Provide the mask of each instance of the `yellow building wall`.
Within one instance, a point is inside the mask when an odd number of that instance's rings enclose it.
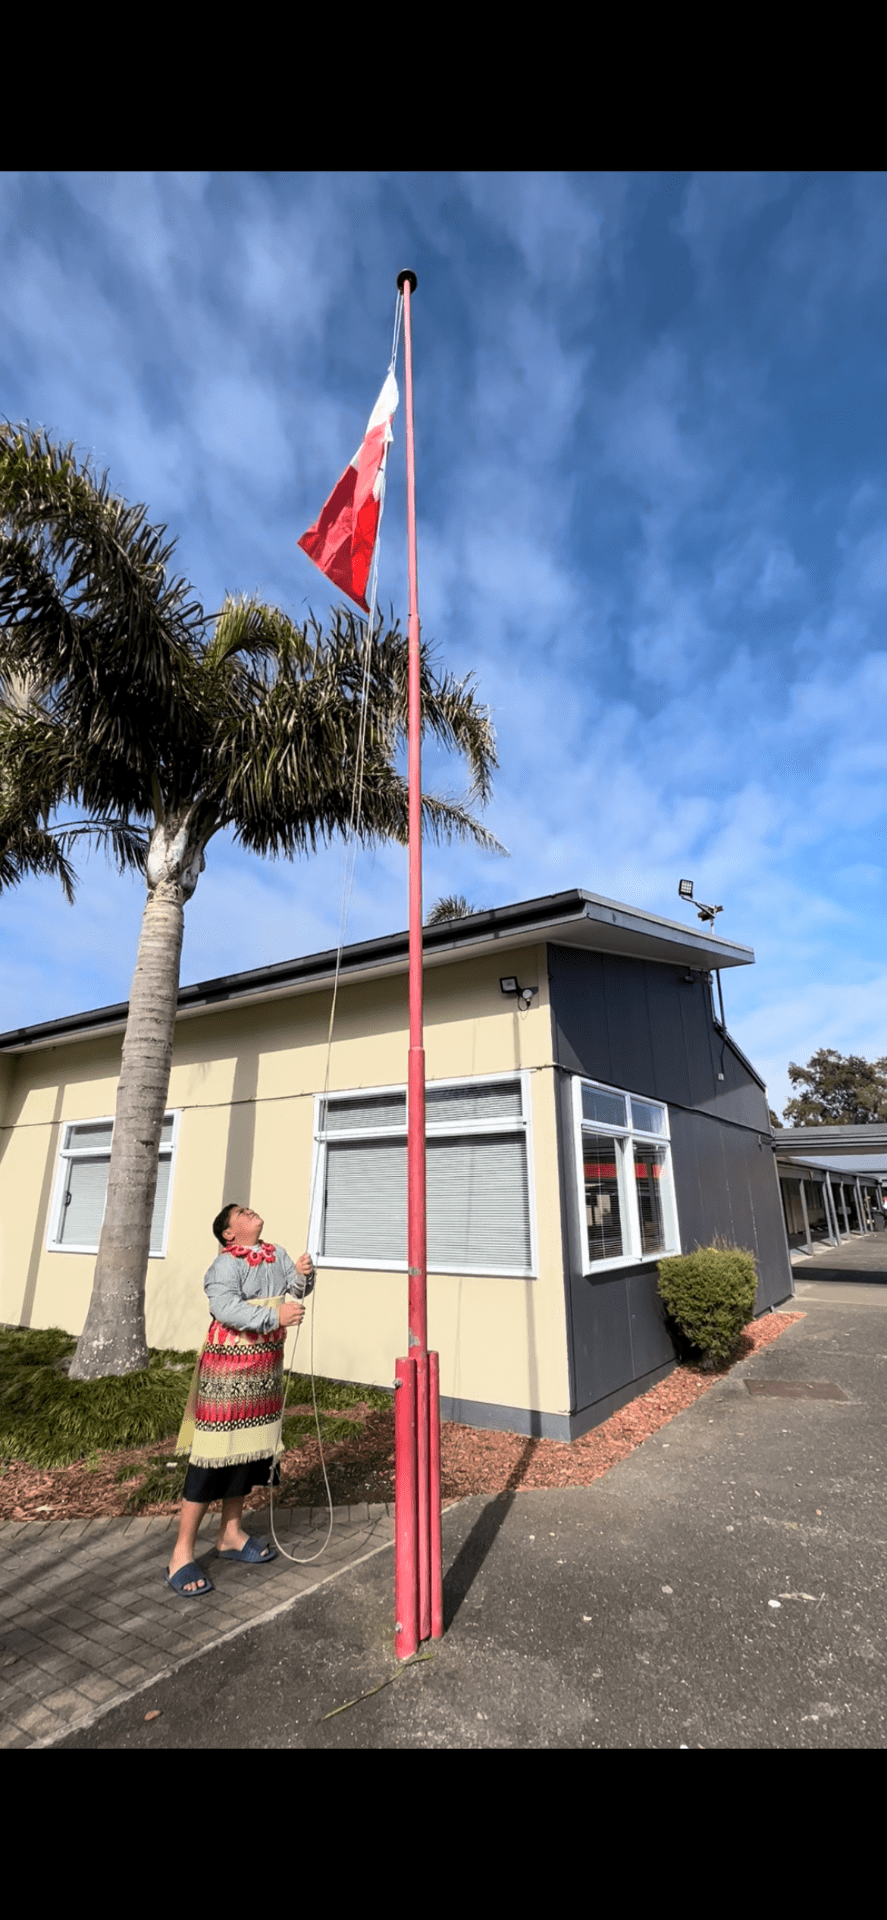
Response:
[[[310,1209],[315,1095],[323,1089],[331,992],[329,988],[178,1019],[168,1105],[181,1113],[166,1257],[150,1259],[145,1292],[149,1345],[191,1347],[202,1341],[209,1317],[202,1276],[215,1254],[210,1222],[226,1200],[248,1202],[263,1212],[266,1236],[282,1242],[294,1256],[306,1245]],[[535,1279],[429,1273],[428,1342],[441,1358],[441,1393],[448,1397],[559,1413],[569,1410],[564,1281],[546,949],[542,946],[425,969],[425,1039],[427,1080],[475,1077],[529,1069],[531,1092],[531,1190],[539,1268]],[[90,1296],[95,1256],[46,1250],[64,1124],[114,1114],[121,1033],[14,1056],[4,1056],[0,1111],[0,1321],[81,1331]],[[308,1370],[313,1322],[315,1370],[335,1378],[389,1385],[407,1344],[407,1274],[322,1267],[297,1347],[297,1367]],[[407,1067],[407,981],[404,975],[340,985],[330,1060],[329,1091],[405,1084]],[[517,966],[521,982],[539,987],[527,1012],[500,994],[499,977]]]

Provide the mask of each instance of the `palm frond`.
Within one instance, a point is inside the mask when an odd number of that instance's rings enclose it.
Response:
[[[208,668],[220,667],[234,659],[250,659],[264,663],[274,663],[275,667],[304,672],[310,668],[313,651],[306,630],[296,626],[278,609],[268,606],[254,598],[229,596],[217,618],[214,633],[205,650],[204,659]]]
[[[0,809],[11,818],[17,810],[22,816],[41,815],[46,819],[52,810],[68,798],[73,778],[73,759],[68,735],[39,704],[11,705],[4,701],[0,706]]]
[[[20,883],[27,877],[56,877],[70,905],[74,902],[76,875],[54,834],[38,822],[0,816],[0,892]]]
[[[0,830],[5,857],[3,885],[15,884],[27,872],[58,877],[69,899],[73,899],[74,873],[67,856],[78,841],[87,838],[110,854],[120,872],[143,869],[147,839],[145,829],[126,816],[109,817],[104,807],[82,822],[52,823],[51,816],[74,797],[83,781],[74,739],[42,704],[37,688],[7,679],[0,694]]]
[[[79,462],[73,444],[62,447],[26,427],[0,426],[0,513],[19,536],[38,536],[45,555],[60,578],[66,577],[75,611],[98,593],[129,616],[119,641],[137,642],[133,666],[140,667],[144,642],[150,641],[152,623],[175,620],[179,639],[203,627],[205,617],[197,602],[187,598],[191,590],[181,577],[168,577],[168,564],[177,543],[164,539],[167,527],[148,524],[145,505],[127,503],[110,491],[107,472],[95,477],[88,461]],[[164,661],[159,657],[155,665],[162,671]]]
[[[406,786],[393,763],[406,727],[408,647],[398,627],[379,628],[368,660],[363,626],[346,610],[338,611],[326,636],[312,621],[299,630],[273,610],[245,601],[228,603],[219,618],[213,650],[214,672],[232,671],[235,658],[261,652],[268,667],[263,680],[231,681],[228,694],[204,715],[210,725],[198,787],[205,805],[216,808],[216,822],[232,827],[242,844],[257,852],[294,857],[348,830],[352,820],[362,730],[363,776],[358,832],[364,839],[407,838]],[[488,797],[496,744],[487,712],[476,703],[470,683],[434,673],[426,656],[423,665],[424,720],[445,744],[465,752],[472,784],[465,801],[428,795],[424,830],[434,838],[469,837],[489,851],[504,851],[471,812],[476,800]]]
[[[463,803],[433,795],[422,795],[423,831],[440,845],[455,840],[471,840],[484,851],[508,858],[508,851],[482,823],[477,821],[468,807]]]
[[[470,797],[473,804],[486,805],[491,797],[493,774],[498,764],[495,737],[489,709],[476,701],[474,675],[459,679],[450,674],[437,674],[431,649],[423,642],[420,647],[421,712],[423,729],[433,734],[446,749],[458,751],[466,761],[471,776]],[[372,642],[369,694],[370,707],[377,727],[385,738],[390,753],[407,735],[409,655],[408,640],[395,619],[385,629],[380,621]],[[353,698],[357,698],[363,685],[365,654],[363,629],[357,618],[346,609],[338,609],[318,668]]]
[[[298,786],[290,776],[288,757],[283,756],[275,769],[255,758],[241,765],[228,790],[233,805],[223,821],[247,849],[266,856],[280,854],[292,859],[353,830],[362,845],[373,845],[389,839],[407,845],[409,833],[408,783],[381,755],[370,758],[364,768],[358,817],[354,820],[355,789],[353,761],[347,757],[327,766],[322,805],[318,804],[317,781]],[[423,832],[437,843],[469,839],[485,851],[504,855],[508,852],[461,800],[425,793],[422,800]]]
[[[0,710],[18,716],[37,716],[47,713],[48,691],[34,673],[10,667],[7,671],[0,668]]]
[[[165,539],[166,528],[148,525],[144,506],[129,506],[111,493],[106,474],[97,478],[70,446],[62,447],[29,428],[0,427],[0,652],[5,663],[31,670],[56,692],[59,710],[69,724],[90,735],[95,750],[137,758],[146,733],[159,728],[168,739],[187,733],[188,711],[179,697],[186,662],[196,659],[205,618],[186,583],[168,572],[175,542]]]
[[[146,827],[137,826],[126,820],[104,819],[99,818],[61,825],[50,830],[60,848],[66,851],[78,842],[84,839],[110,855],[117,869],[121,874],[128,871],[145,872],[150,833]]]

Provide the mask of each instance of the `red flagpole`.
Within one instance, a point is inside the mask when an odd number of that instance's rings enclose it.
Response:
[[[399,1659],[413,1654],[420,1640],[442,1635],[439,1460],[439,1404],[437,1354],[429,1356],[427,1346],[427,1286],[425,1109],[425,1062],[423,1033],[422,866],[420,669],[412,377],[411,296],[417,285],[416,274],[407,269],[397,276],[403,299],[405,362],[409,601],[408,642],[409,957],[408,1168],[408,1359],[397,1363],[398,1399],[405,1404],[396,1425],[395,1644]],[[411,1402],[415,1377],[415,1419],[407,1419],[407,1398]]]

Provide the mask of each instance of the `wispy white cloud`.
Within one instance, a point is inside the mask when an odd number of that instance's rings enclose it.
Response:
[[[731,279],[732,258],[747,245],[750,226],[763,214],[784,199],[804,176],[749,171],[743,172],[697,173],[688,179],[680,211],[673,223],[689,247],[700,281],[700,292],[709,297]]]
[[[798,336],[804,342],[820,337],[836,307],[846,309],[847,302],[883,285],[887,274],[887,208],[884,173],[806,175],[804,191],[800,194],[785,225],[773,245],[773,261],[787,290],[791,291]]]
[[[554,172],[537,173],[470,173],[460,177],[473,211],[498,237],[505,236],[519,251],[523,266],[535,285],[543,284],[557,297],[560,290],[582,284],[583,290],[598,271],[614,272],[625,237],[623,213],[629,186],[628,178],[619,175],[575,176]]]

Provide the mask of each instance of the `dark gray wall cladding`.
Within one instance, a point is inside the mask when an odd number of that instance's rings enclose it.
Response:
[[[714,1022],[711,991],[705,980],[683,981],[684,968],[550,945],[548,951],[555,1061],[568,1071],[563,1075],[559,1111],[566,1225],[565,1246],[573,1410],[576,1414],[667,1365],[676,1356],[658,1294],[655,1264],[584,1276],[580,1209],[572,1171],[575,1161],[569,1075],[575,1073],[663,1101],[669,1108],[674,1176],[682,1247],[687,1251],[718,1236],[754,1251],[759,1267],[758,1312],[790,1297],[791,1278],[764,1091],[748,1064]]]
[[[667,1102],[695,1108],[770,1133],[766,1094],[749,1067],[713,1022],[711,989],[700,974],[691,984],[684,983],[685,968],[550,945],[548,950],[556,1061],[566,1068]]]
[[[641,962],[640,973],[643,982],[651,1034],[651,1067],[654,1078],[650,1093],[683,1106],[691,1106],[691,1088],[684,1020],[685,1003],[690,999],[693,1012],[702,1001],[705,988],[681,986],[678,994],[675,969],[663,966],[645,966]],[[692,1009],[689,1004],[685,1009],[689,1021]],[[667,1088],[669,1093],[659,1093],[659,1088]]]
[[[572,1348],[575,1413],[674,1362],[676,1355],[658,1292],[655,1266],[585,1276],[573,1268],[570,1287],[569,1316]]]
[[[669,1108],[673,1165],[682,1247],[687,1251],[720,1236],[750,1250],[757,1256],[759,1279],[756,1312],[786,1299],[791,1294],[791,1277],[774,1159],[769,1141],[763,1146],[761,1133],[723,1124],[707,1115]]]

